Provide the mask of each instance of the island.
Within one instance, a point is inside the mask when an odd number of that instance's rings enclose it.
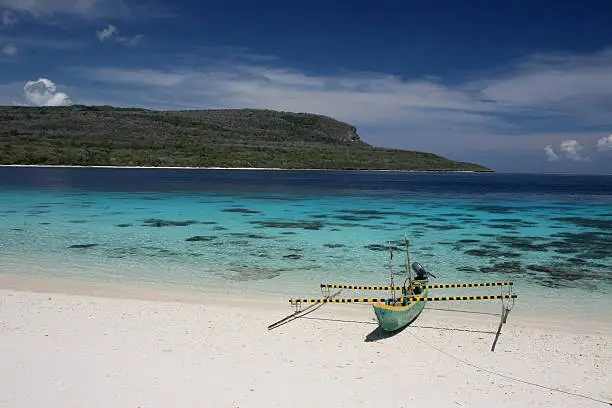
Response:
[[[136,108],[73,105],[65,107],[0,107],[0,165],[139,166],[169,167],[272,168],[295,169],[374,170],[416,171],[463,171],[488,172],[492,170],[477,164],[454,161],[432,153],[376,147],[362,141],[354,126],[322,115],[255,109],[234,109],[159,111]]]

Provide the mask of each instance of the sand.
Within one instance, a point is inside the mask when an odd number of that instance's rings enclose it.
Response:
[[[495,373],[612,403],[612,325],[577,322],[550,321],[511,313],[494,352],[489,351],[499,322],[496,302],[488,314],[448,311],[450,304],[428,305],[414,325],[389,338],[378,332],[371,308],[364,305],[326,305],[311,314],[268,332],[267,325],[292,312],[287,302],[250,299],[233,302],[207,295],[184,297],[149,293],[140,297],[135,291],[96,291],[75,285],[62,287],[40,284],[36,287],[13,281],[0,280],[0,357],[4,374],[0,386],[0,406],[7,407],[331,407],[413,406],[462,407],[602,407],[608,404],[508,379]]]

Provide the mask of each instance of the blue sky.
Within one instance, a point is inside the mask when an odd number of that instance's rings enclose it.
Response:
[[[308,2],[266,1],[58,0],[0,0],[0,105],[106,104],[157,109],[264,108],[325,114],[356,125],[363,140],[374,145],[433,152],[453,159],[475,161],[500,171],[537,172],[612,173],[612,3],[608,1],[448,1]]]

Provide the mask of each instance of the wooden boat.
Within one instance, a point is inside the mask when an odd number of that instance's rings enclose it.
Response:
[[[412,323],[420,314],[424,308],[426,303],[420,299],[428,297],[429,289],[425,288],[420,294],[416,294],[417,300],[412,301],[404,297],[396,300],[390,299],[384,302],[373,303],[373,308],[380,327],[382,329],[389,332],[398,330]],[[416,281],[413,283],[426,285],[427,279],[420,281]]]
[[[402,288],[402,297],[396,298],[394,292],[392,298],[382,302],[377,302],[373,303],[373,308],[380,328],[390,332],[398,330],[408,325],[418,317],[425,306],[425,302],[420,299],[428,297],[429,289],[427,288],[428,278],[427,272],[419,263],[413,263],[412,268],[417,274],[416,278],[413,282],[409,263],[410,255],[408,241],[405,236],[406,260],[405,264],[407,277]],[[393,286],[393,274],[391,262],[394,253],[390,250],[389,266],[391,279],[391,286]],[[408,298],[416,298],[416,300],[411,300]]]
[[[394,277],[392,266],[393,253],[390,248],[389,265],[391,286],[370,286],[331,284],[320,284],[324,298],[306,299],[289,299],[290,303],[295,309],[294,313],[269,326],[268,329],[272,329],[291,320],[299,317],[314,305],[302,311],[301,307],[302,303],[372,303],[379,327],[384,331],[393,332],[403,328],[415,321],[423,310],[427,302],[438,301],[457,301],[490,300],[500,299],[502,303],[502,311],[501,320],[496,339],[492,347],[493,351],[503,323],[505,323],[508,314],[517,295],[512,292],[512,282],[461,283],[441,284],[429,284],[429,276],[436,278],[433,274],[425,270],[423,266],[416,262],[410,266],[410,252],[407,238],[403,239],[406,247],[405,260],[406,278],[402,285],[396,286],[394,282]],[[468,287],[502,287],[502,293],[497,295],[430,297],[430,289],[443,288],[466,288]],[[382,290],[391,292],[391,297],[375,298],[335,298],[343,289],[375,291]],[[341,290],[332,294],[329,290],[333,288]],[[509,288],[508,293],[503,292],[504,286]],[[416,274],[413,280],[411,269]]]

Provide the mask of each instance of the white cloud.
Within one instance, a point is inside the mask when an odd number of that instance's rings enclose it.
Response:
[[[104,42],[106,39],[110,38],[115,35],[117,35],[119,31],[118,30],[115,26],[109,24],[107,28],[101,29],[97,31],[96,32],[96,36],[100,42]]]
[[[55,84],[51,80],[44,78],[40,78],[35,81],[27,81],[24,87],[24,98],[31,104],[37,106],[63,106],[72,104],[70,97],[66,94],[61,92],[57,92]]]
[[[9,10],[4,10],[1,16],[0,23],[0,25],[6,27],[10,27],[16,24],[17,24],[18,20],[14,13],[13,13]]]
[[[131,37],[125,36],[119,36],[119,31],[117,27],[109,24],[107,28],[101,29],[96,32],[96,36],[101,43],[107,40],[113,39],[128,46],[132,47],[138,45],[141,40],[144,37],[140,34]]]
[[[1,49],[2,53],[9,56],[13,56],[17,55],[18,51],[18,49],[15,45],[11,44],[7,44]]]
[[[503,127],[507,133],[532,133],[526,119],[534,117],[544,123],[541,118],[555,118],[546,122],[542,132],[551,132],[562,120],[570,123],[573,129],[564,128],[563,132],[572,131],[584,126],[612,124],[608,108],[612,101],[612,49],[589,55],[541,56],[532,57],[504,75],[452,85],[430,78],[407,79],[383,73],[346,72],[340,75],[314,75],[288,68],[263,65],[269,62],[252,60],[242,64],[218,59],[195,66],[184,66],[170,71],[140,68],[110,68],[116,75],[97,78],[94,70],[89,72],[95,79],[125,83],[133,80],[133,86],[141,86],[150,80],[148,92],[159,93],[160,97],[169,93],[164,83],[154,83],[162,76],[182,77],[181,86],[172,90],[175,105],[201,107],[210,104],[239,107],[259,107],[320,113],[359,123],[387,122],[404,123],[418,122],[426,127],[455,128],[467,124],[472,127],[478,124],[481,131],[490,133],[490,126]]]
[[[546,155],[549,161],[558,161],[560,158],[558,154],[554,151],[551,145],[549,145],[544,148],[544,150]]]
[[[15,12],[28,14],[37,19],[46,20],[57,15],[65,15],[89,19],[104,18],[119,18],[129,16],[130,12],[123,0],[0,0],[0,6]]]
[[[608,150],[612,150],[612,134],[609,135],[605,137],[601,137],[597,142],[596,145],[598,150],[603,151]]]
[[[612,93],[612,72],[610,68],[612,61],[612,49],[607,49],[601,52],[588,55],[538,55],[528,58],[509,74],[489,80],[481,81],[484,86],[481,92],[484,97],[506,104],[525,107],[538,106],[551,104],[568,103],[577,99],[590,99],[602,96],[609,97]]]
[[[318,113],[357,123],[402,123],[445,120],[447,124],[493,124],[495,119],[477,112],[478,101],[472,101],[465,95],[444,85],[420,81],[405,81],[397,77],[380,74],[352,74],[348,76],[312,76],[295,70],[245,65],[205,66],[197,70],[189,69],[168,71],[143,68],[130,69],[112,68],[86,69],[86,75],[94,80],[121,84],[122,89],[136,87],[129,92],[133,95],[141,92],[148,94],[147,100],[174,100],[168,108],[179,106],[197,108],[206,106],[223,107],[242,107],[263,108]],[[160,107],[160,103],[155,103],[155,107]]]
[[[569,140],[561,142],[560,149],[565,153],[565,157],[571,160],[578,161],[589,160],[585,157],[582,157],[580,152],[583,150],[583,146],[575,140]]]

